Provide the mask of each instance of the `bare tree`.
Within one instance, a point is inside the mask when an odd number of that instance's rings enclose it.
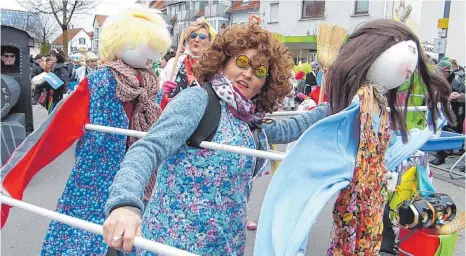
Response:
[[[59,31],[59,27],[56,22],[54,18],[52,16],[44,14],[39,14],[37,15],[38,19],[37,18],[38,23],[34,28],[32,32],[40,39],[42,44],[46,44],[53,40],[57,35]]]
[[[100,3],[100,1],[88,0],[17,0],[17,2],[29,11],[40,14],[45,15],[53,15],[53,16],[61,29],[63,33],[63,50],[67,53],[68,45],[68,27],[73,18],[81,14],[86,14]]]

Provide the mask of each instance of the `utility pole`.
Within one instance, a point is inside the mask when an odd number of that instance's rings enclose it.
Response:
[[[440,22],[439,21],[438,28],[440,33],[439,34],[440,39],[435,43],[443,43],[440,41],[444,41],[445,45],[446,43],[446,39],[448,35],[448,27],[450,10],[451,4],[451,0],[445,0],[444,5],[444,11],[443,16],[444,24],[440,24]],[[440,53],[439,54],[439,61],[445,56],[445,52],[442,52]],[[445,51],[446,51],[446,46],[445,47]],[[446,22],[446,26],[445,24]]]

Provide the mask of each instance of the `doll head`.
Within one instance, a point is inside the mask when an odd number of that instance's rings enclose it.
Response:
[[[391,20],[374,20],[364,24],[354,31],[342,46],[336,59],[326,75],[326,90],[334,113],[340,111],[349,106],[358,89],[367,82],[378,84],[386,90],[387,102],[390,108],[392,128],[401,131],[404,141],[407,137],[406,118],[406,112],[409,96],[413,89],[412,74],[417,71],[427,89],[428,107],[432,116],[431,120],[436,120],[439,114],[437,103],[441,103],[445,115],[450,122],[454,119],[449,106],[448,99],[450,92],[450,86],[440,73],[427,69],[428,57],[422,52],[418,38],[408,27],[401,23]],[[404,109],[395,109],[397,89],[402,84],[411,79],[406,99],[403,103]]]
[[[102,60],[106,62],[114,61],[120,59],[128,65],[134,68],[150,68],[153,62],[164,56],[171,44],[170,35],[163,20],[158,11],[151,9],[137,9],[120,15],[109,17],[104,23],[102,32],[99,39],[99,50]]]

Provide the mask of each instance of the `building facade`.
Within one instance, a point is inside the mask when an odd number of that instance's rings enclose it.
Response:
[[[233,1],[231,5],[231,8],[227,11],[231,13],[231,18],[230,22],[232,25],[235,24],[243,24],[248,22],[251,15],[258,15],[260,18],[260,7],[261,1],[257,0],[242,0],[238,1]]]
[[[328,22],[348,28],[350,33],[359,25],[365,22],[376,19],[392,19],[403,22],[409,26],[418,36],[426,52],[433,58],[438,58],[439,54],[435,52],[434,42],[438,42],[438,31],[437,27],[438,19],[444,17],[446,0],[435,0],[431,1],[421,0],[269,0],[203,1],[198,0],[182,1],[167,0],[167,1],[158,0],[150,3],[151,8],[156,8],[161,10],[172,34],[174,44],[176,44],[183,29],[198,18],[203,17],[218,31],[234,24],[246,23],[251,15],[258,15],[262,20],[263,27],[277,34],[280,39],[290,50],[296,63],[303,62],[309,62],[315,59],[316,53],[316,36],[319,23]],[[445,55],[457,59],[463,66],[466,62],[465,55],[465,11],[466,5],[465,1],[449,1],[450,5],[448,14],[449,18]]]
[[[99,51],[99,41],[100,33],[102,29],[102,25],[103,25],[108,16],[104,15],[95,15],[93,22],[93,31],[92,44],[91,48],[94,53],[98,53]]]
[[[82,28],[73,28],[68,30],[68,49],[63,51],[69,55],[74,53],[79,52],[79,50],[84,48],[87,52],[91,50],[92,42],[91,43],[92,32],[87,32]],[[63,34],[59,35],[51,44],[52,49],[63,49]]]
[[[339,25],[348,28],[350,32],[357,26],[362,23],[370,20],[387,18],[391,18],[391,9],[394,4],[389,1],[363,1],[357,0],[335,1],[288,1],[284,0],[274,1],[266,1],[262,0],[260,6],[260,12],[262,15],[262,23],[265,28],[278,34],[283,42],[287,45],[291,52],[296,63],[303,62],[310,62],[315,59],[317,46],[316,41],[317,30],[319,23],[327,22]]]

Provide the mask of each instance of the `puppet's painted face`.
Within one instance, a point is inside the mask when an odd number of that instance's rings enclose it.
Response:
[[[416,43],[411,40],[398,43],[388,49],[379,56],[370,67],[366,77],[369,81],[382,86],[387,90],[389,90],[400,86],[410,78],[416,69],[418,60],[418,49]]]
[[[154,61],[160,58],[163,54],[158,51],[153,49],[147,45],[142,45],[137,47],[124,49],[120,54],[116,55],[124,62],[128,65],[134,68],[151,68]]]

